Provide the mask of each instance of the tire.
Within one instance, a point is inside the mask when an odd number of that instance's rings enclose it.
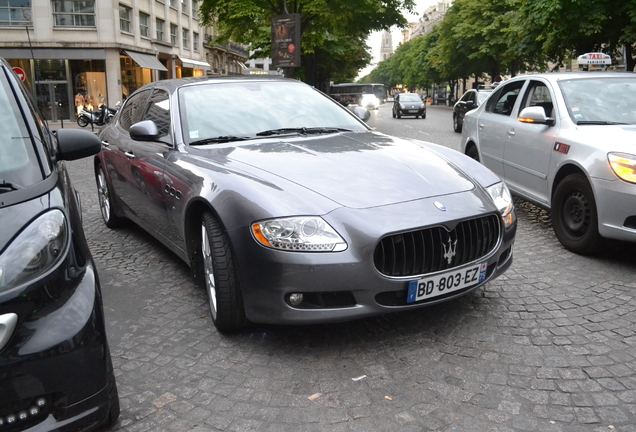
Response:
[[[120,414],[120,404],[116,382],[110,352],[110,350],[107,350],[107,379],[108,399],[109,403],[108,408],[108,416],[104,425],[109,428],[115,424]]]
[[[424,113],[421,117],[422,119],[426,119],[426,113]]]
[[[112,198],[113,196],[112,191],[106,177],[102,164],[99,164],[96,169],[96,180],[100,209],[105,225],[109,228],[116,228],[122,226],[125,219],[116,215]]]
[[[478,162],[480,162],[479,155],[475,145],[472,145],[467,149],[466,154],[467,156],[477,161]]]
[[[201,226],[201,238],[200,247],[206,289],[213,323],[220,332],[226,332],[242,328],[247,322],[240,288],[234,265],[230,243],[228,236],[222,229],[221,225],[217,218],[208,211],[202,215]]]
[[[402,117],[400,112],[398,110],[397,114],[397,118],[400,119],[402,118],[400,117]]]
[[[462,125],[459,119],[458,115],[454,115],[453,118],[453,126],[454,132],[459,133],[462,131]]]
[[[89,122],[87,118],[84,116],[80,116],[79,118],[78,116],[77,122],[80,127],[84,127],[88,126]]]
[[[552,224],[557,238],[566,249],[579,254],[589,254],[598,250],[602,240],[598,230],[598,214],[593,191],[586,177],[582,174],[577,173],[568,175],[557,186],[552,200],[551,213]]]
[[[392,111],[392,114],[393,118],[396,118],[396,113],[394,108]]]

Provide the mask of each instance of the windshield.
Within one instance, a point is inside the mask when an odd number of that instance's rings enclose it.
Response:
[[[230,83],[214,83],[185,87],[179,90],[180,111],[186,143],[203,142],[207,139],[218,137],[256,137],[259,133],[275,130],[289,130],[326,128],[332,131],[340,130],[367,131],[366,127],[345,109],[306,84],[292,81],[246,81]]]
[[[478,104],[480,104],[489,96],[492,91],[478,91],[477,94],[477,98]]]
[[[3,78],[0,82],[0,117],[2,121],[2,133],[0,133],[0,194],[9,192],[27,187],[43,180],[43,175],[27,128],[23,120],[21,112],[16,103],[6,81]]]
[[[565,80],[559,82],[571,119],[578,124],[636,124],[636,75],[626,75],[622,77],[607,77],[598,72],[599,75],[589,78]]]
[[[420,97],[416,94],[403,94],[399,96],[399,101],[402,102],[414,102],[418,101],[420,102],[422,101]]]

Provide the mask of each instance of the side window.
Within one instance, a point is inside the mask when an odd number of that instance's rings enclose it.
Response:
[[[498,114],[509,116],[511,113],[519,93],[525,82],[526,81],[521,80],[505,85],[488,99],[488,103],[486,107],[486,111]]]
[[[537,106],[543,107],[547,117],[551,117],[553,112],[553,100],[548,87],[544,83],[537,81],[531,81],[528,88],[522,108]]]
[[[126,104],[122,107],[122,111],[119,119],[119,123],[122,128],[128,131],[132,125],[140,120],[141,112],[150,93],[150,90],[147,90],[134,94],[129,98],[127,99]]]
[[[149,100],[148,108],[142,120],[152,120],[156,125],[161,136],[162,137],[169,135],[170,129],[170,110],[169,95],[166,91],[155,89],[152,94]]]
[[[473,92],[466,92],[462,97],[460,100],[464,102],[466,102],[472,99],[472,96]]]

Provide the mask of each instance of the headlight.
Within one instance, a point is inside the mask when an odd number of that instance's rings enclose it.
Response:
[[[10,244],[0,257],[0,291],[4,291],[41,277],[57,265],[65,255],[65,248],[68,242],[68,233],[65,216],[60,210],[52,210],[40,216],[26,227]]]
[[[611,167],[615,174],[622,180],[632,183],[636,183],[636,156],[628,154],[614,153],[608,153],[608,160]]]
[[[512,198],[508,188],[503,182],[501,182],[486,188],[493,201],[500,213],[505,226],[508,227],[513,223],[515,218],[514,211],[514,206]]]
[[[405,109],[405,105],[401,103],[399,105],[401,109]]]
[[[332,252],[343,251],[347,248],[347,244],[337,232],[326,222],[322,218],[313,216],[295,217],[273,219],[252,224],[252,233],[258,242],[265,246],[286,251],[321,252]]]

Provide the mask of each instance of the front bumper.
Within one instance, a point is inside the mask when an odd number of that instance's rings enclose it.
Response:
[[[68,276],[68,267],[62,265],[50,279],[47,289],[40,286],[23,288],[21,293],[10,292],[0,295],[0,315],[8,313],[7,309],[19,315],[19,321],[9,342],[0,353],[0,422],[4,423],[0,431],[92,431],[107,420],[110,406],[107,384],[109,350],[107,346],[102,306],[97,277],[93,265],[90,261],[84,270],[73,276]]]
[[[433,199],[423,200],[378,208],[355,210],[342,208],[324,217],[348,242],[348,250],[335,253],[302,253],[278,251],[258,246],[247,230],[239,230],[229,233],[232,238],[247,318],[253,322],[285,324],[310,324],[345,321],[380,314],[408,310],[452,299],[474,290],[503,273],[512,264],[512,250],[516,229],[516,221],[507,229],[501,229],[499,242],[492,252],[476,261],[488,263],[487,279],[483,282],[424,302],[406,304],[408,283],[421,277],[390,277],[380,274],[373,264],[373,253],[378,242],[384,235],[413,229],[482,216],[482,212],[466,209],[476,209],[478,202],[484,205],[472,192],[444,198],[449,215],[438,210],[430,211]],[[302,293],[311,303],[304,307],[292,307],[288,299],[289,293]]]
[[[599,232],[602,236],[607,238],[627,241],[636,242],[636,184],[632,184],[618,179],[613,181],[598,179],[592,179],[592,185],[596,199],[599,224]]]
[[[398,113],[402,116],[420,116],[426,114],[426,109],[425,107],[421,108],[410,108],[408,107],[404,109],[398,108]]]

